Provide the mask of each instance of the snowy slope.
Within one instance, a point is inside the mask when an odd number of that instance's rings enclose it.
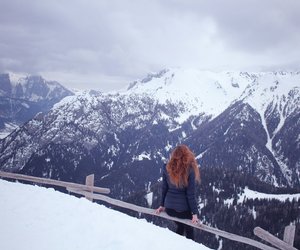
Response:
[[[10,72],[8,73],[10,81],[13,87],[15,87],[19,84],[24,85],[25,79],[30,76],[29,75],[16,73],[12,72]]]
[[[124,250],[141,249],[147,250],[160,249],[190,249],[205,250],[209,248],[177,235],[167,229],[160,228],[145,221],[136,219],[89,201],[83,198],[78,198],[45,188],[0,180],[0,198],[1,202],[0,211],[0,249],[11,250],[51,250],[55,249],[72,250],[106,250],[116,250],[120,249]]]
[[[268,137],[267,146],[272,153],[272,140],[276,134],[282,127],[285,121],[285,118],[295,111],[299,110],[300,106],[300,101],[296,95],[294,100],[293,90],[299,92],[300,84],[300,73],[261,73],[256,75],[257,79],[256,82],[245,90],[241,98],[246,102],[250,104],[260,115]],[[267,126],[266,116],[271,112],[275,112],[279,114],[279,122],[274,130],[271,135]]]
[[[272,199],[278,200],[282,202],[286,201],[287,200],[292,201],[293,199],[297,200],[300,199],[300,193],[294,194],[268,194],[255,191],[252,190],[247,187],[245,187],[243,194],[239,196],[239,202],[243,202],[243,201],[245,198],[250,199]]]
[[[203,71],[195,69],[172,68],[163,70],[161,72],[150,74],[144,79],[131,83],[126,91],[120,92],[126,95],[134,93],[141,94],[146,93],[151,95],[161,103],[166,103],[167,100],[181,102],[188,104],[196,109],[201,110],[214,116],[219,114],[234,101],[237,99],[245,99],[254,108],[258,111],[263,111],[265,105],[271,102],[274,98],[278,98],[283,95],[288,96],[289,91],[295,87],[300,87],[300,72],[294,72],[223,72]]]
[[[289,92],[294,88],[300,88],[300,72],[262,72],[256,74],[254,83],[246,88],[242,96],[245,100],[247,102],[257,110],[262,112],[266,110],[266,105],[274,101],[288,101],[286,100],[280,100],[284,95],[286,98],[289,96]],[[290,114],[293,110],[287,110],[286,115]],[[294,108],[297,108],[296,102],[295,104]]]
[[[300,199],[300,193],[294,194],[268,194],[259,192],[252,190],[247,187],[246,186],[242,194],[238,195],[239,196],[237,200],[237,202],[241,204],[246,199],[257,199],[261,200],[265,199],[270,200],[274,199],[279,201],[284,202],[287,200],[291,201],[290,202],[294,199],[296,200]],[[234,200],[232,197],[231,199],[229,199],[225,200],[225,204],[227,204],[232,205]],[[218,190],[216,191],[220,191],[222,190]]]
[[[146,93],[151,95],[159,101],[159,103],[166,103],[166,101],[177,102],[182,102],[190,107],[190,111],[189,115],[196,115],[202,112],[215,116],[221,113],[231,102],[239,97],[247,86],[251,85],[255,79],[247,73],[235,72],[221,72],[203,71],[195,69],[190,69],[175,68],[164,70],[156,74],[150,74],[144,79],[135,82],[130,85],[127,91],[124,92],[125,96],[132,93],[141,94]]]
[[[2,139],[6,137],[12,132],[14,132],[12,131],[16,129],[19,127],[15,124],[10,122],[8,123],[4,123],[4,128],[0,130],[0,139]]]

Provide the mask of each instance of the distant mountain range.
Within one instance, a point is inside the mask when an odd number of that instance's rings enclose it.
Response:
[[[77,93],[76,95],[62,88],[61,96],[69,95],[54,105],[48,113],[40,113],[0,141],[0,170],[10,171],[58,179],[82,182],[87,174],[95,173],[97,185],[111,188],[114,197],[124,198],[139,190],[146,190],[160,178],[162,164],[167,160],[172,149],[180,143],[185,143],[192,148],[201,166],[231,170],[250,175],[274,186],[296,186],[300,184],[300,73],[274,72],[261,73],[233,72],[225,72],[219,73],[186,69],[168,69],[154,74],[150,74],[144,79],[131,83],[126,91],[120,92],[102,93],[95,91]],[[28,94],[22,96],[34,96]]]
[[[0,105],[1,109],[0,118],[0,139],[6,136],[19,126],[31,119],[39,112],[46,112],[50,110],[54,104],[58,102],[65,97],[73,94],[74,93],[67,89],[57,82],[53,81],[47,81],[40,76],[34,76],[30,75],[26,76],[21,76],[14,74],[0,74]]]
[[[270,72],[260,73],[238,72],[223,72],[219,73],[189,69],[167,69],[131,83],[126,91],[103,93],[95,91],[85,91],[74,94],[60,85],[50,84],[41,77],[7,75],[1,75],[0,80],[1,120],[3,125],[12,124],[16,129],[5,136],[0,142],[0,170],[20,173],[82,183],[88,174],[95,173],[95,185],[111,188],[111,196],[136,204],[156,208],[159,204],[161,192],[161,168],[175,146],[183,142],[191,147],[197,158],[201,168],[201,184],[196,191],[201,222],[226,231],[253,238],[253,227],[260,226],[282,239],[285,225],[296,224],[296,230],[294,246],[299,249],[300,243],[299,217],[300,199],[283,200],[257,199],[257,193],[253,192],[253,197],[245,197],[247,189],[268,193],[299,193],[300,167],[300,93],[300,72]],[[238,249],[241,245],[197,230],[196,240],[207,245],[213,249]],[[147,219],[158,225],[172,228],[173,224],[164,220],[157,220],[151,217]],[[23,91],[16,91],[18,84],[22,86]],[[19,112],[14,108],[18,103],[20,108]],[[125,210],[127,214],[137,215]],[[245,245],[244,249],[253,249]]]

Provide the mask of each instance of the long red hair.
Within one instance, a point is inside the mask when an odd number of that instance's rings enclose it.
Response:
[[[171,157],[167,165],[167,171],[170,177],[171,182],[178,187],[184,187],[188,186],[188,183],[189,171],[191,167],[194,171],[195,175],[195,180],[200,183],[200,173],[197,162],[193,153],[186,145],[178,145],[174,150],[171,155]]]

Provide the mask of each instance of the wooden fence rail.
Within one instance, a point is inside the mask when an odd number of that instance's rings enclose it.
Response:
[[[108,194],[110,193],[110,189],[106,188],[96,187],[94,186],[94,182],[90,183],[87,185],[80,184],[76,183],[61,181],[56,180],[52,179],[43,178],[25,175],[0,171],[0,176],[6,178],[10,179],[14,179],[28,181],[36,183],[51,185],[67,188],[73,188],[93,192]]]
[[[295,225],[290,225],[285,228],[284,237],[283,241],[274,236],[268,232],[258,227],[254,228],[254,234],[260,238],[275,246],[276,248],[262,243],[258,241],[224,231],[200,223],[196,224],[191,223],[191,220],[187,220],[169,216],[164,212],[156,214],[154,209],[146,208],[122,201],[108,197],[99,193],[109,194],[110,190],[105,188],[94,187],[94,175],[87,176],[85,185],[42,178],[24,175],[9,173],[0,171],[0,176],[7,178],[24,180],[34,182],[53,185],[64,187],[70,192],[85,196],[88,200],[100,200],[113,205],[141,213],[164,218],[170,220],[180,222],[198,229],[223,237],[231,240],[250,245],[263,250],[276,250],[280,249],[285,250],[298,250],[293,245],[295,230]]]
[[[254,227],[254,234],[260,238],[283,250],[297,250],[297,249],[293,247],[293,241],[292,244],[286,243],[286,242],[281,240],[260,227],[256,227],[255,229]],[[290,227],[292,226],[287,226]]]

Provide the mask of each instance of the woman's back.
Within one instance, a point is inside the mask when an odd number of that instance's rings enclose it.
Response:
[[[198,211],[195,193],[196,186],[196,182],[200,180],[200,175],[198,166],[194,155],[186,145],[180,145],[175,148],[167,165],[164,165],[163,169],[162,198],[160,207],[156,211],[159,213],[165,210],[168,215],[183,219],[191,219],[193,223],[198,223]],[[176,233],[182,235],[186,235],[187,238],[194,239],[193,228],[184,224],[176,222],[177,226]]]
[[[162,192],[166,194],[165,195],[164,205],[166,208],[170,208],[180,212],[183,211],[188,211],[188,210],[192,211],[192,213],[196,214],[198,210],[197,211],[197,206],[195,198],[195,184],[196,186],[195,179],[195,174],[192,168],[190,168],[188,179],[188,184],[185,188],[185,186],[178,187],[171,181],[165,165],[163,168],[163,183]]]

